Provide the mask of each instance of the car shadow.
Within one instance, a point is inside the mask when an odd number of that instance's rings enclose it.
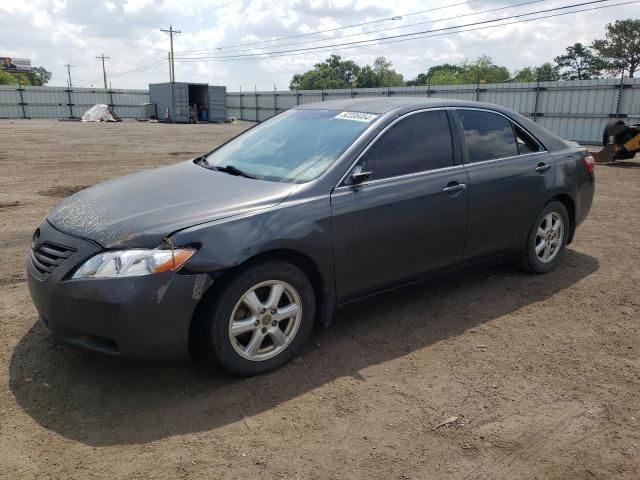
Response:
[[[202,362],[180,369],[141,367],[95,356],[56,345],[36,323],[15,347],[10,363],[10,388],[21,408],[42,426],[67,438],[93,446],[143,443],[175,435],[210,430],[253,416],[319,387],[337,378],[347,376],[362,379],[359,372],[367,367],[401,357],[531,304],[545,299],[575,284],[600,268],[597,259],[568,249],[562,262],[554,272],[540,276],[526,275],[508,266],[475,268],[386,293],[348,305],[339,310],[330,329],[316,329],[309,344],[295,361],[273,372],[248,379],[236,378],[213,370]]]
[[[640,168],[640,162],[630,161],[625,161],[615,160],[617,161],[606,163],[600,163],[596,165],[606,167],[623,168]]]

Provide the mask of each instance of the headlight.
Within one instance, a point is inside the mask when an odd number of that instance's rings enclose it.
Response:
[[[109,278],[139,276],[171,271],[179,269],[196,251],[192,249],[177,249],[169,250],[147,249],[133,249],[129,250],[114,251],[98,254],[86,261],[75,273],[72,278]]]

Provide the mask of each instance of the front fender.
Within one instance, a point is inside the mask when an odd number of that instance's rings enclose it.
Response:
[[[174,233],[170,238],[174,245],[201,244],[199,251],[185,266],[188,271],[196,273],[216,273],[242,264],[256,256],[274,250],[293,250],[311,259],[316,265],[324,283],[330,289],[334,290],[333,259],[333,251],[331,239],[331,212],[329,194],[309,199],[289,200],[277,206],[248,214],[236,216],[191,227]]]

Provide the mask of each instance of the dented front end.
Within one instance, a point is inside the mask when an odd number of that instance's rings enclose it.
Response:
[[[145,363],[184,363],[189,359],[189,328],[197,303],[213,281],[208,274],[191,274],[178,271],[133,277],[118,278],[72,279],[73,273],[78,266],[101,250],[100,246],[90,241],[63,233],[44,221],[35,234],[27,261],[27,274],[30,293],[44,326],[58,342],[82,348]]]

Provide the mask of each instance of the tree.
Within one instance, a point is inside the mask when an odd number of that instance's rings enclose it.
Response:
[[[428,79],[429,81],[428,75],[424,73],[419,73],[414,79],[406,81],[406,86],[424,86],[429,84]]]
[[[50,80],[52,76],[51,72],[50,72],[43,67],[33,67],[30,72],[26,74],[28,80],[31,85],[36,86],[42,86],[47,84]]]
[[[404,86],[404,80],[402,74],[397,73],[393,67],[392,62],[383,57],[376,58],[372,67],[376,77],[377,81],[379,87],[385,87]]]
[[[293,76],[290,82],[290,89],[327,89],[346,88],[351,87],[360,71],[360,67],[353,61],[343,61],[339,55],[332,55],[323,62],[314,65],[313,69],[308,71],[303,74],[297,74]]]
[[[546,62],[534,69],[534,73],[536,81],[556,81],[560,79],[560,75],[558,67],[553,65],[550,62]]]
[[[19,80],[13,75],[7,72],[0,70],[0,85],[17,85],[19,84]]]
[[[560,76],[557,67],[547,62],[537,67],[526,67],[520,70],[516,71],[511,81],[518,82],[552,81],[559,80]]]
[[[43,67],[34,67],[31,71],[22,73],[11,73],[0,70],[0,85],[22,85],[41,86],[46,84],[51,78],[52,74]]]
[[[494,64],[490,57],[484,55],[473,61],[466,60],[457,65],[450,64],[446,63],[430,67],[426,74],[420,74],[413,80],[406,83],[409,85],[445,85],[486,83],[504,82],[510,80],[510,72],[506,67]]]
[[[568,80],[586,80],[600,77],[603,69],[603,62],[594,56],[590,49],[580,43],[577,43],[566,48],[566,54],[556,57],[555,61],[558,67],[562,69],[561,74],[561,78]]]
[[[526,67],[516,71],[511,81],[518,82],[532,82],[536,81],[535,69],[531,67]]]
[[[435,85],[452,84],[456,83],[456,76],[461,72],[461,68],[457,65],[445,63],[445,64],[436,65],[429,68],[426,74],[422,73],[417,76],[414,80],[407,82],[407,85],[426,85],[430,84]]]
[[[367,65],[361,69],[356,79],[356,85],[360,88],[371,88],[379,86],[377,78],[375,73],[373,69],[370,65]]]
[[[459,65],[461,72],[458,76],[464,84],[481,83],[497,83],[509,81],[511,75],[507,67],[496,65],[490,57],[486,55],[482,55],[474,61],[470,62],[466,60]]]
[[[611,24],[607,24],[606,29],[605,39],[595,40],[593,43],[592,48],[601,56],[605,66],[605,70],[615,74],[622,74],[626,71],[631,79],[640,65],[640,20],[628,19],[626,20],[618,20]]]
[[[372,66],[368,65],[364,66],[360,71],[356,79],[356,85],[361,88],[384,87],[404,86],[403,76],[395,71],[393,68],[392,62],[383,57],[377,57]]]

